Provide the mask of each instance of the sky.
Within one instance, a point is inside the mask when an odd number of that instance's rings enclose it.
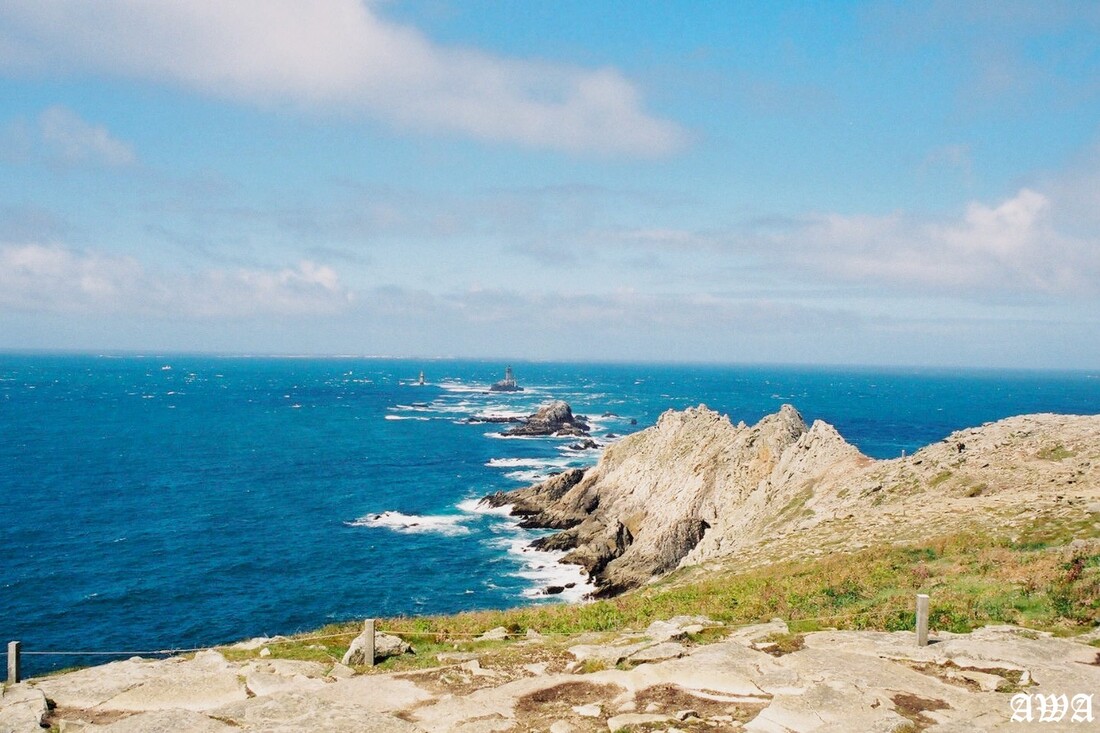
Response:
[[[1097,369],[1100,363],[1100,4],[1092,2],[670,2],[642,0],[0,0],[0,350],[441,356],[522,359]]]

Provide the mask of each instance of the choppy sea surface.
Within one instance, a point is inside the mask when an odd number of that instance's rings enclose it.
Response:
[[[825,419],[865,453],[876,458],[897,457],[963,428],[1025,412],[1100,413],[1100,374],[1080,373],[525,363],[514,364],[523,393],[487,393],[487,386],[502,376],[504,363],[442,360],[14,355],[0,354],[0,642],[19,639],[27,651],[142,651],[201,646],[312,629],[332,621],[402,614],[436,613],[576,599],[587,590],[579,572],[525,547],[537,535],[498,512],[478,511],[476,500],[487,493],[524,485],[566,468],[594,464],[599,452],[570,449],[571,438],[501,438],[502,425],[468,421],[475,417],[527,415],[549,399],[564,399],[593,422],[593,435],[601,444],[653,424],[663,410],[705,404],[749,424],[791,402],[808,420]],[[29,674],[105,658],[31,656],[24,660]],[[562,595],[546,596],[545,587],[573,583]]]

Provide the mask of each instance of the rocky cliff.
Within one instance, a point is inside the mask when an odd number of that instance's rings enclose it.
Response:
[[[538,542],[543,549],[568,550],[563,561],[583,565],[605,595],[614,595],[679,567],[750,551],[782,539],[798,551],[812,550],[813,542],[791,545],[792,534],[826,543],[855,544],[863,534],[888,536],[898,512],[914,506],[913,520],[905,523],[908,532],[924,522],[952,523],[979,508],[986,512],[1025,498],[1076,490],[1079,503],[1097,490],[1100,453],[1100,418],[1050,415],[1023,416],[956,433],[908,458],[874,462],[844,440],[833,427],[819,420],[809,427],[795,408],[788,405],[754,425],[737,424],[704,406],[664,413],[655,426],[625,438],[607,449],[596,467],[567,471],[541,484],[485,498],[493,506],[511,505],[525,526],[562,530]],[[929,509],[929,496],[937,498]]]

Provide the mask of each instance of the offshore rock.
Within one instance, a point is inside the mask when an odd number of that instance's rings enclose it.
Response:
[[[590,450],[598,450],[600,446],[598,443],[590,438],[569,445],[568,448],[575,451]]]
[[[559,399],[541,407],[536,413],[528,417],[525,423],[517,427],[506,430],[503,434],[509,436],[574,436],[587,437],[590,427],[581,416],[575,416],[569,404]]]

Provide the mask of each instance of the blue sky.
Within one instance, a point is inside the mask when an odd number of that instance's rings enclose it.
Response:
[[[425,0],[161,0],[0,0],[0,349],[34,349],[473,356],[508,358],[1097,368],[1100,351],[1100,6],[1088,2],[796,3]]]

